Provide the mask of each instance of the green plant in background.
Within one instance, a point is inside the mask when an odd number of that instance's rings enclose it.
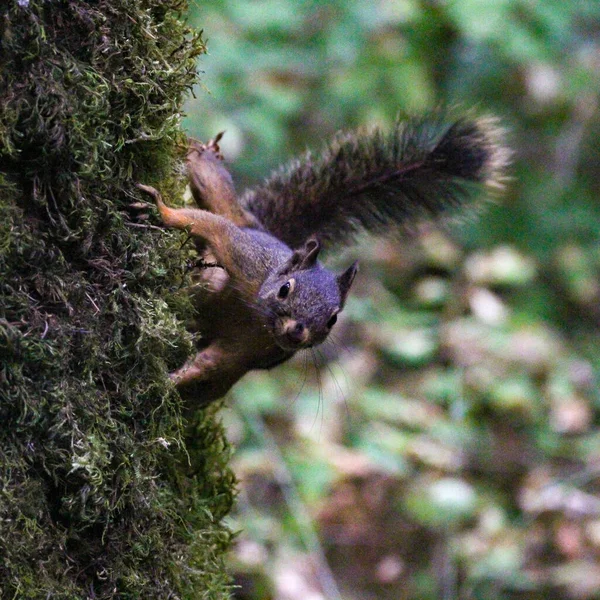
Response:
[[[229,581],[222,564],[231,534],[221,520],[232,504],[233,480],[227,465],[229,450],[213,411],[202,413],[184,429],[181,402],[168,380],[168,369],[183,361],[193,345],[180,320],[192,310],[183,291],[181,238],[131,219],[126,210],[134,199],[134,180],[157,178],[165,188],[181,192],[179,146],[185,142],[178,117],[183,97],[196,79],[196,57],[204,51],[203,40],[183,23],[183,1],[100,2],[21,0],[1,4],[0,24],[0,424],[0,599],[77,599],[228,598]]]
[[[591,599],[600,595],[598,477],[600,400],[597,389],[600,288],[599,216],[600,158],[597,141],[600,130],[600,8],[596,2],[462,1],[305,2],[223,0],[194,5],[190,17],[206,28],[209,54],[201,64],[212,100],[198,117],[190,101],[186,125],[193,135],[205,139],[226,128],[224,149],[238,180],[256,180],[290,156],[315,146],[339,129],[372,124],[389,125],[398,112],[419,113],[438,105],[459,105],[499,115],[506,124],[515,153],[513,177],[501,201],[486,206],[479,217],[442,231],[426,228],[407,240],[366,245],[359,251],[362,267],[357,293],[349,300],[336,343],[283,369],[251,376],[234,390],[229,432],[239,448],[234,461],[241,480],[241,502],[233,523],[244,530],[235,556],[239,573],[265,566],[276,598],[297,574],[296,598],[320,587],[332,598]]]
[[[507,219],[503,210],[493,210],[482,228],[487,245],[502,238],[523,243],[541,252],[565,227],[567,236],[597,233],[583,209],[574,216],[566,200],[569,190],[577,192],[579,206],[594,210],[594,166],[598,160],[594,147],[595,107],[599,90],[597,45],[598,9],[594,0],[572,3],[511,0],[488,2],[473,0],[443,3],[410,0],[365,4],[357,0],[322,3],[315,0],[295,3],[270,0],[248,3],[225,0],[192,6],[192,17],[208,31],[210,55],[204,60],[205,82],[213,99],[200,119],[194,116],[194,102],[188,103],[187,125],[192,134],[205,138],[225,127],[230,135],[236,170],[243,175],[262,176],[287,157],[330,136],[334,131],[368,123],[390,124],[399,112],[419,113],[440,104],[474,106],[501,116],[511,131],[517,155],[513,192],[519,201]],[[590,161],[581,161],[582,153],[589,151]],[[520,192],[527,185],[528,195]]]

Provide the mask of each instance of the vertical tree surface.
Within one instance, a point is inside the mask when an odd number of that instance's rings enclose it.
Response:
[[[160,182],[162,188],[180,189],[180,105],[195,78],[195,57],[204,50],[202,40],[181,22],[185,4],[176,0],[121,0],[77,1],[11,0],[0,8],[0,564],[0,598],[226,598],[229,592],[221,561],[231,535],[221,522],[232,501],[232,477],[227,467],[228,448],[212,411],[202,412],[184,434],[180,400],[165,375],[191,352],[191,341],[180,323],[191,308],[181,290],[184,279],[179,235],[131,221],[126,207],[135,200],[135,181]]]

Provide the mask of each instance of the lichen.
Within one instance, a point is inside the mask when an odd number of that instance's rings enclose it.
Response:
[[[196,79],[195,58],[204,51],[203,40],[183,23],[184,2],[155,0],[11,1],[0,10],[0,106],[0,417],[0,598],[228,598],[228,580],[221,563],[231,535],[221,521],[231,506],[233,479],[227,465],[229,451],[213,407],[195,416],[185,429],[181,401],[166,375],[192,352],[192,341],[181,323],[192,311],[182,286],[185,279],[180,236],[132,221],[126,207],[135,199],[135,181],[159,181],[166,194],[181,190],[181,134],[179,113],[184,96]]]

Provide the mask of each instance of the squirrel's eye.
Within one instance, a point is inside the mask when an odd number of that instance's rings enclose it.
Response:
[[[337,314],[335,314],[328,320],[327,324],[327,328],[332,328],[333,326],[337,321]]]
[[[280,288],[278,292],[278,298],[283,299],[285,299],[289,294],[291,287],[291,285],[289,281],[280,287]]]

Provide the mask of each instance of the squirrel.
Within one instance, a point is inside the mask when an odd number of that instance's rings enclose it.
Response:
[[[200,274],[204,321],[197,325],[203,335],[196,355],[169,376],[186,398],[192,397],[200,406],[222,397],[248,370],[274,368],[301,350],[322,343],[330,333],[344,304],[358,269],[356,261],[339,275],[324,267],[317,258],[323,246],[337,248],[348,243],[362,231],[379,234],[414,223],[424,217],[437,218],[474,200],[481,188],[501,188],[510,153],[503,144],[502,131],[494,118],[450,118],[440,114],[397,121],[388,133],[378,129],[338,133],[318,156],[310,152],[273,173],[264,183],[238,197],[218,146],[222,133],[206,144],[191,140],[186,161],[190,188],[198,208],[170,208],[155,188],[138,183],[139,188],[154,198],[164,225],[186,231],[195,241],[203,259]]]

